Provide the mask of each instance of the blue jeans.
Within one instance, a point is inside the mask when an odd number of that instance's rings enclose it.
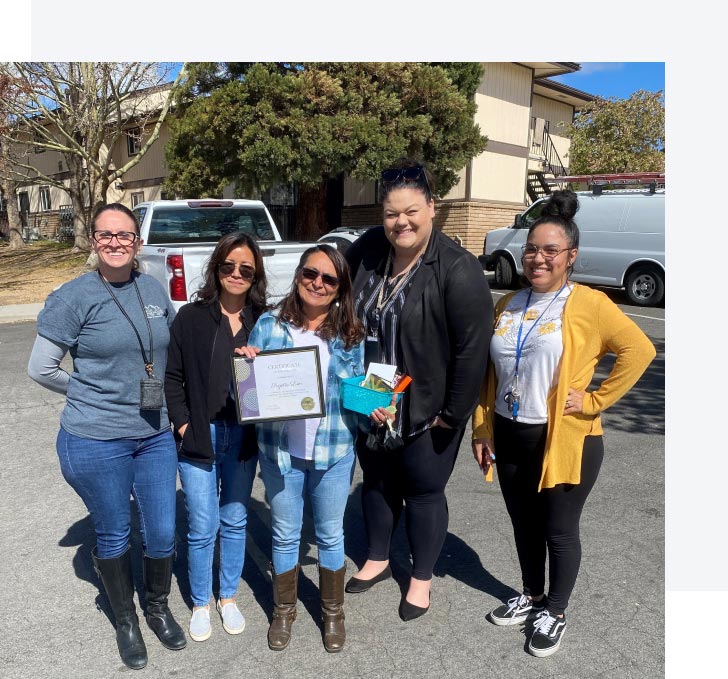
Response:
[[[270,505],[272,518],[272,560],[275,573],[284,573],[295,567],[298,562],[305,495],[310,499],[318,552],[319,566],[336,571],[344,565],[344,540],[343,519],[353,475],[355,456],[353,450],[326,470],[316,470],[313,462],[291,456],[292,470],[284,476],[281,472],[276,461],[271,461],[264,455],[260,456],[261,473]]]
[[[188,570],[191,596],[194,607],[207,606],[212,595],[212,570],[215,541],[219,531],[220,536],[219,575],[220,599],[235,598],[244,563],[246,543],[247,509],[256,472],[257,456],[245,461],[238,460],[243,436],[243,427],[235,422],[213,421],[210,426],[215,462],[210,464],[181,459],[178,466],[189,521],[188,542]]]
[[[56,444],[61,470],[64,478],[84,502],[94,523],[97,541],[97,556],[102,559],[115,558],[122,555],[128,548],[131,529],[130,496],[133,495],[138,509],[144,554],[152,558],[164,558],[174,554],[174,543],[176,500],[176,446],[170,429],[146,438],[132,439],[95,440],[74,436],[61,427]]]

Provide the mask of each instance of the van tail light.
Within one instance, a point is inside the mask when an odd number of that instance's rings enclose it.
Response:
[[[184,266],[183,255],[168,255],[166,261],[167,267],[171,270],[172,276],[169,282],[170,298],[173,301],[187,301],[186,284],[184,272]]]

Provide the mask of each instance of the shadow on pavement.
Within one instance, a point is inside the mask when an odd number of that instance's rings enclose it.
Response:
[[[66,535],[57,543],[62,547],[78,547],[73,558],[73,566],[76,577],[95,586],[98,591],[95,602],[97,609],[104,613],[112,626],[115,626],[114,616],[102,583],[94,570],[92,558],[92,549],[97,545],[93,523],[89,514],[68,528]],[[138,528],[138,514],[134,502],[131,500],[132,530],[130,541],[132,552],[132,568],[138,605],[137,613],[141,616],[141,604],[144,600],[144,594],[142,570],[142,551],[141,540]]]
[[[449,576],[472,588],[502,599],[518,594],[512,588],[491,575],[483,566],[479,555],[463,539],[448,531],[439,557],[435,564],[433,575],[437,577]],[[344,526],[347,556],[358,566],[363,565],[367,557],[367,542],[361,506],[361,482],[350,493],[344,520]],[[391,558],[390,562],[394,578],[400,587],[403,597],[408,588],[411,571],[410,555],[403,512],[393,536],[390,550]]]

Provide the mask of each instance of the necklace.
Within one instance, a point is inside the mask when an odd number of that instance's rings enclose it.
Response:
[[[513,421],[517,420],[519,410],[521,393],[519,382],[519,366],[523,348],[530,334],[539,323],[541,319],[568,284],[565,282],[541,313],[538,316],[521,341],[524,321],[526,317],[533,291],[530,287],[519,326],[516,344],[516,358],[514,371],[514,375],[510,391],[506,393],[505,398],[509,411],[511,411]]]
[[[390,276],[390,272],[393,267],[393,248],[390,248],[384,269],[385,273],[378,295],[377,302],[374,312],[374,318],[377,325],[370,329],[370,336],[375,337],[378,335],[380,318],[382,309],[394,298],[408,280],[412,269],[422,257],[427,246],[427,241],[409,265],[401,272],[396,276]],[[388,295],[384,298],[384,292],[390,280],[395,278],[399,278],[395,286]]]

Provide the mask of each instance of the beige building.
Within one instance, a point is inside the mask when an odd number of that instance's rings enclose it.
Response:
[[[489,230],[512,223],[514,216],[544,192],[544,178],[569,172],[569,140],[563,133],[578,109],[593,99],[591,95],[551,81],[547,77],[577,71],[580,65],[568,62],[483,62],[484,74],[476,95],[476,121],[489,140],[486,150],[462,169],[459,183],[437,204],[436,225],[475,254],[481,254],[484,234]],[[161,187],[167,172],[164,149],[169,133],[166,124],[161,127],[160,137],[136,165],[110,187],[106,200],[122,202],[131,208],[143,201],[164,198]],[[53,238],[67,226],[70,203],[67,193],[50,186],[27,185],[19,189],[19,204],[29,236]],[[350,226],[381,223],[381,209],[376,194],[376,183],[345,178],[339,204],[333,207],[340,212],[340,224]],[[112,154],[113,168],[123,167],[138,151],[144,138],[136,124],[129,122],[121,139],[107,151]],[[59,155],[47,150],[32,159],[45,172],[62,179],[66,170]],[[273,191],[262,197],[264,201],[285,204],[269,206],[278,223],[290,216],[290,196],[283,202],[273,198],[279,192]],[[161,108],[167,89],[154,91],[153,107]],[[280,223],[281,231],[286,237],[295,237],[293,225]],[[150,118],[147,128],[156,121]]]
[[[32,182],[18,185],[17,196],[25,240],[35,240],[39,238],[72,238],[73,210],[69,194],[57,185]],[[123,126],[123,133],[114,144],[109,140],[100,149],[100,157],[105,159],[111,154],[110,172],[123,167],[138,154],[141,147],[153,130],[171,88],[171,84],[145,89],[136,101],[127,102],[128,111],[122,111],[122,120],[127,119]],[[168,128],[165,122],[161,127],[159,137],[137,163],[110,185],[106,197],[108,202],[120,202],[131,208],[142,201],[162,198],[162,184],[167,175],[164,148],[169,136]],[[70,186],[71,174],[61,154],[52,150],[46,150],[29,144],[24,162],[37,169],[38,173],[51,178],[58,184]],[[0,234],[5,227],[0,216]],[[86,195],[86,205],[90,205],[90,197]],[[144,101],[140,107],[139,100]]]
[[[460,173],[460,181],[436,205],[436,225],[476,255],[482,253],[484,235],[489,230],[513,223],[513,217],[546,191],[545,180],[551,177],[568,174],[570,141],[563,133],[578,109],[595,98],[591,95],[551,81],[547,77],[573,72],[579,69],[578,63],[562,62],[483,62],[484,74],[476,95],[477,110],[475,120],[489,140],[486,150],[471,161]],[[342,224],[348,227],[381,223],[381,210],[376,194],[376,184],[347,178],[345,182]]]

